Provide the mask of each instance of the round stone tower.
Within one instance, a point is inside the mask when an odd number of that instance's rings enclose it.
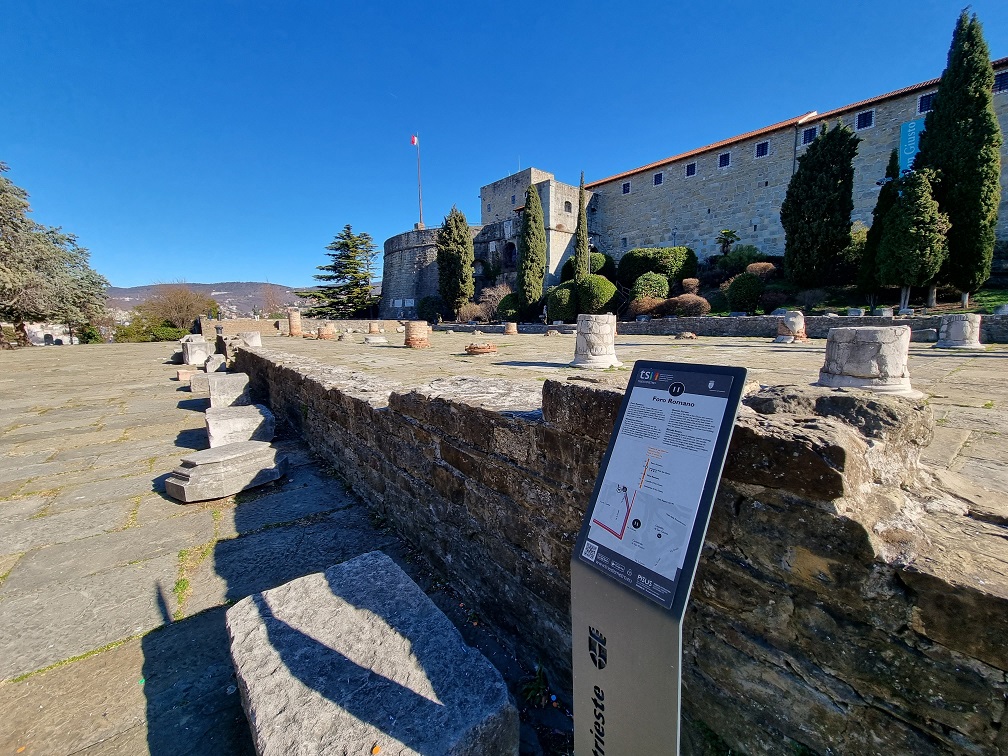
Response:
[[[416,306],[423,297],[438,295],[438,274],[435,244],[439,228],[413,230],[388,238],[384,244],[382,291],[380,314],[381,319],[415,319],[417,315]]]

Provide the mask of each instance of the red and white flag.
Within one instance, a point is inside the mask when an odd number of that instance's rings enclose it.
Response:
[[[418,146],[419,141],[417,135],[412,135],[411,138],[411,145],[416,146]]]

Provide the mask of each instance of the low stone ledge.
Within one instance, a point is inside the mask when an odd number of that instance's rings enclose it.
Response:
[[[518,715],[500,673],[476,650],[467,646],[452,623],[389,557],[380,552],[374,552],[241,600],[227,611],[226,622],[231,642],[231,655],[258,754],[348,754],[359,753],[504,755],[518,753]]]

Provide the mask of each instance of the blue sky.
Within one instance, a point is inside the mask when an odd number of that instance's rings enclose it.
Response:
[[[36,221],[66,228],[91,250],[91,264],[118,287],[170,281],[266,280],[292,286],[309,285],[316,266],[327,262],[324,248],[347,222],[381,242],[417,222],[416,155],[409,136],[420,133],[425,223],[437,226],[453,204],[478,223],[479,187],[531,164],[575,184],[582,169],[588,182],[803,113],[828,110],[941,75],[960,2],[638,2],[378,3],[182,0],[166,3],[21,0],[4,4],[0,32],[0,161],[10,164],[9,178],[30,193]],[[973,2],[994,58],[1008,56],[1008,1]]]

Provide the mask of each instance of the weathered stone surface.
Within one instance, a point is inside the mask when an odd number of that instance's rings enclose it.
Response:
[[[364,343],[367,345],[372,346],[388,344],[388,340],[385,336],[381,335],[369,335],[364,336]]]
[[[245,405],[243,406],[225,406],[208,408],[205,413],[205,419],[210,447],[213,448],[242,441],[256,441],[269,442],[273,439],[275,431],[275,420],[271,411],[263,405]]]
[[[205,337],[201,334],[187,334],[180,339],[180,343],[206,343]]]
[[[623,365],[616,356],[614,343],[616,332],[616,318],[613,313],[597,315],[579,314],[577,320],[577,332],[574,359],[570,366],[591,369],[606,369]]]
[[[779,318],[776,343],[786,343],[803,342],[808,340],[805,329],[805,322],[803,313],[799,311],[786,311],[783,317]]]
[[[513,322],[506,322],[504,325],[503,335],[518,335],[517,323]]]
[[[936,348],[953,349],[982,349],[983,347],[980,341],[981,316],[974,314],[954,314],[942,316]]]
[[[189,380],[190,391],[194,394],[201,396],[210,396],[210,374],[201,371],[193,374]]]
[[[938,339],[938,333],[936,329],[930,328],[911,331],[911,342],[932,342],[936,342]]]
[[[917,398],[922,395],[911,387],[907,361],[910,339],[910,326],[901,325],[888,327],[847,327],[831,329],[827,341],[825,362],[818,382],[819,386],[856,388]]]
[[[317,338],[323,340],[331,340],[337,337],[336,326],[331,323],[325,323],[317,329]]]
[[[518,754],[518,716],[501,676],[478,651],[466,646],[455,627],[393,561],[380,552],[373,552],[240,601],[226,612],[232,657],[256,747],[259,754],[397,753],[402,754]]]
[[[862,308],[848,308],[847,316],[856,317],[860,317],[865,315],[865,310]]]
[[[179,369],[176,372],[176,380],[180,382],[189,383],[193,375],[201,371],[196,365],[192,367]]]
[[[425,348],[430,348],[430,330],[426,321],[408,321],[405,327],[405,346],[416,349]]]
[[[497,354],[498,351],[496,345],[488,342],[483,343],[473,343],[466,346],[465,351],[471,355],[490,355]]]
[[[241,340],[246,346],[257,347],[261,347],[262,343],[261,332],[257,331],[245,331],[237,333],[237,338]]]
[[[224,373],[208,373],[208,381],[211,407],[219,407],[249,405],[253,404],[249,393],[249,379],[247,374],[241,373],[228,374]]]
[[[174,498],[185,503],[222,498],[278,479],[287,472],[287,458],[267,443],[256,441],[244,441],[197,452],[182,458],[181,463],[165,481],[166,492]]]
[[[227,369],[225,355],[215,354],[208,357],[204,365],[204,369],[206,373],[221,372],[225,372]]]
[[[213,346],[203,341],[189,341],[187,342],[182,342],[183,360],[183,364],[190,365],[202,366],[210,355],[214,352]]]
[[[302,323],[300,310],[297,308],[288,308],[288,335],[294,337],[299,337],[303,336]]]

